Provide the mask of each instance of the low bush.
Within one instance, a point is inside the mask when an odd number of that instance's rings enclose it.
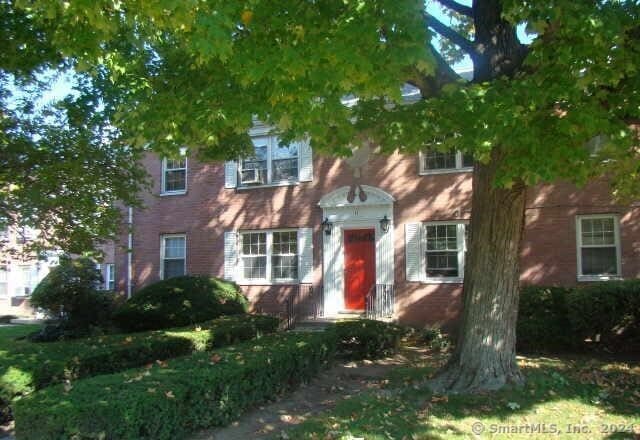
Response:
[[[428,348],[434,351],[446,351],[452,347],[452,343],[451,339],[448,334],[443,333],[439,327],[434,326],[423,329],[419,332],[419,338],[421,342],[426,344]]]
[[[8,324],[12,321],[11,320],[18,318],[17,316],[13,315],[0,315],[0,324]]]
[[[138,331],[160,329],[187,325],[216,318],[220,316],[246,313],[248,308],[248,301],[235,283],[204,276],[180,276],[157,282],[142,289],[115,311],[114,319],[119,327],[126,331]]]
[[[30,298],[30,302],[33,307],[44,310],[57,323],[40,335],[39,340],[46,341],[63,337],[80,337],[88,335],[93,327],[108,326],[114,307],[114,294],[97,291],[95,286],[103,280],[92,259],[84,258],[71,259],[62,257],[59,265],[52,269],[35,288]]]
[[[406,329],[396,325],[374,320],[361,319],[357,320],[340,322],[336,323],[333,329],[337,336],[338,345],[337,350],[340,355],[353,359],[377,358],[387,356],[394,353],[398,348],[402,338],[406,334]]]
[[[225,317],[201,324],[197,327],[180,328],[127,335],[123,334],[44,344],[16,340],[11,346],[0,347],[0,398],[6,406],[15,396],[27,394],[52,384],[105,373],[110,373],[150,363],[232,344],[276,331],[279,323],[278,319],[266,316],[242,315],[230,317]]]
[[[77,382],[71,388],[58,385],[44,389],[15,403],[16,436],[20,439],[102,438],[111,439],[152,439],[157,440],[181,438],[189,431],[228,424],[247,408],[272,399],[296,385],[311,378],[333,358],[336,343],[336,332],[294,333],[272,336],[209,353],[200,353],[144,368],[108,375],[98,376]]]
[[[568,316],[567,297],[571,289],[563,287],[548,287],[528,286],[521,289],[516,333],[518,350],[525,351],[541,351],[570,349],[574,343]]]
[[[626,350],[633,351],[640,348],[640,280],[627,280],[625,281],[613,281],[594,283],[571,291],[567,297],[568,317],[575,338],[581,342],[587,339],[591,341],[590,345],[610,351],[617,351]]]
[[[517,332],[518,349],[522,351],[600,350],[611,352],[633,352],[640,349],[640,280],[594,282],[573,288],[551,287],[525,287],[521,291]]]

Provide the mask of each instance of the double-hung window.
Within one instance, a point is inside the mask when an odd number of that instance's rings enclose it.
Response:
[[[242,277],[244,282],[261,283],[295,282],[298,278],[298,238],[296,230],[284,230],[280,231],[267,231],[245,232],[240,233],[240,260]]]
[[[621,276],[620,255],[620,238],[618,217],[614,215],[584,215],[577,217],[577,241],[578,251],[577,255],[578,265],[578,278],[584,280],[595,280]]]
[[[286,145],[280,145],[277,136],[258,136],[251,139],[253,140],[254,150],[253,156],[240,160],[238,169],[240,185],[245,187],[250,186],[294,182],[298,180],[298,145],[294,143]]]
[[[106,264],[105,267],[105,289],[108,290],[114,290],[115,288],[115,265],[111,263],[112,264]]]
[[[15,296],[26,296],[30,295],[38,284],[38,269],[36,265],[20,265],[18,269],[18,275],[17,284],[15,288]]]
[[[6,265],[0,265],[0,298],[6,298],[8,295],[8,269]]]
[[[433,174],[460,171],[470,171],[473,167],[473,155],[465,154],[459,151],[440,152],[435,150],[426,150],[420,154],[420,174]]]
[[[171,159],[165,158],[162,162],[162,194],[182,194],[186,192],[187,161],[186,156],[178,159]]]
[[[465,239],[466,224],[458,222],[436,222],[423,224],[423,256],[425,280],[437,282],[456,281],[462,280],[464,273],[464,263],[466,246]]]
[[[174,234],[170,235],[165,235],[161,237],[161,278],[166,279],[178,276],[183,276],[186,272],[186,236],[183,234]]]

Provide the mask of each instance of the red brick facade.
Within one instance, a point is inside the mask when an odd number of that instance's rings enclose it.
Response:
[[[461,284],[449,283],[431,284],[407,281],[405,266],[405,223],[468,219],[470,214],[471,172],[419,175],[419,157],[395,154],[389,157],[374,157],[362,170],[361,177],[355,179],[353,169],[343,160],[314,156],[312,181],[285,186],[238,189],[225,188],[225,163],[199,163],[193,159],[188,160],[187,191],[184,195],[160,195],[162,163],[156,156],[148,155],[143,163],[154,180],[153,192],[143,195],[145,208],[133,211],[132,291],[160,279],[160,238],[162,234],[186,233],[186,273],[224,276],[224,232],[234,230],[313,227],[313,284],[322,288],[323,256],[322,210],[317,204],[323,196],[343,186],[359,183],[379,188],[393,196],[394,250],[395,317],[399,322],[420,325],[453,322],[460,312]],[[615,205],[608,196],[606,184],[594,183],[580,190],[567,183],[541,187],[530,190],[521,263],[522,283],[574,285],[577,281],[576,215],[596,213],[618,214],[620,219],[621,267],[624,278],[638,277],[640,272],[640,208]],[[255,310],[280,312],[292,285],[242,286]],[[115,256],[118,291],[127,291],[127,235],[125,230]]]

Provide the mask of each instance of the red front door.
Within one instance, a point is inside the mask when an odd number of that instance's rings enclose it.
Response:
[[[356,230],[344,230],[345,268],[345,306],[347,310],[363,310],[365,307],[365,297],[375,282],[375,229],[358,229]]]

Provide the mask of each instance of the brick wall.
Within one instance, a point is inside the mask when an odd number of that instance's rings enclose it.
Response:
[[[161,161],[150,154],[143,161],[154,182],[152,193],[143,194],[145,209],[135,209],[133,216],[133,284],[136,289],[158,280],[160,267],[160,235],[185,232],[187,238],[187,273],[223,276],[223,234],[227,230],[312,227],[314,231],[314,285],[322,286],[322,210],[317,205],[322,196],[340,187],[356,182],[381,188],[394,197],[395,276],[397,316],[401,322],[413,324],[453,323],[460,310],[461,285],[412,283],[406,281],[405,266],[404,224],[410,222],[463,219],[470,218],[471,174],[465,172],[418,176],[418,157],[395,154],[389,157],[376,157],[365,166],[359,179],[355,179],[353,171],[343,160],[314,156],[314,181],[291,186],[243,189],[224,189],[224,163],[200,163],[190,158],[187,179],[187,194],[160,197]],[[621,218],[622,264],[624,277],[637,277],[640,273],[640,210],[614,205],[607,194],[606,186],[601,181],[579,190],[568,184],[538,187],[529,192],[525,238],[522,253],[522,281],[526,283],[551,284],[576,284],[575,214],[587,213],[619,213]],[[284,301],[290,291],[290,286],[245,286],[244,290],[256,310],[276,312],[284,310]],[[115,257],[118,289],[126,290],[126,231],[124,227]]]

